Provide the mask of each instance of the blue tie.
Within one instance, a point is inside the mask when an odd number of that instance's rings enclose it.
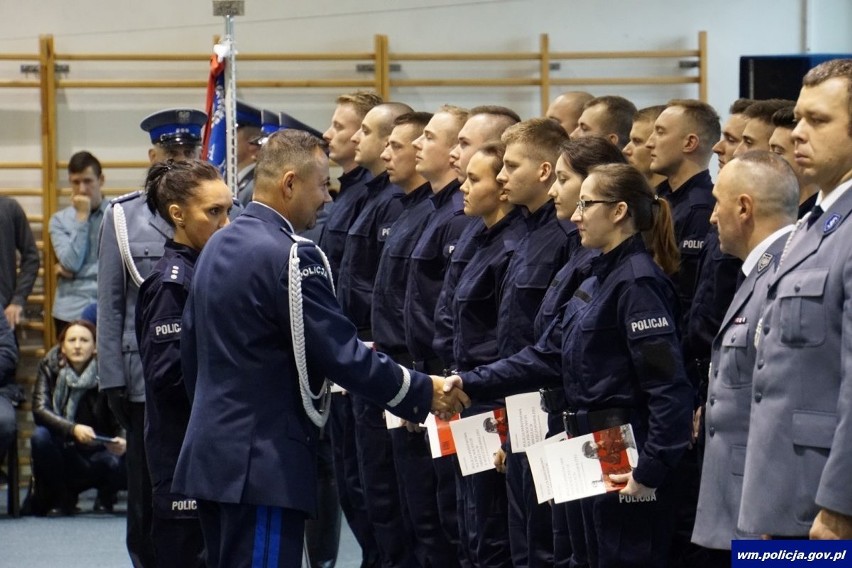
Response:
[[[823,214],[823,210],[820,205],[816,205],[812,208],[807,221],[808,228],[810,228],[819,217]]]

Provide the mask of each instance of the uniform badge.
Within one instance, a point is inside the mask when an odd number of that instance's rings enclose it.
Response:
[[[661,313],[659,314],[648,314],[647,317],[640,317],[627,321],[627,333],[629,339],[636,339],[649,336],[671,333],[674,329],[666,314]]]
[[[766,252],[760,258],[757,265],[757,269],[758,273],[762,273],[768,266],[770,266],[774,257],[771,253]]]
[[[823,234],[826,235],[832,232],[839,226],[842,217],[839,213],[834,213],[826,219],[823,226]]]
[[[737,325],[746,324],[747,322],[747,317],[743,316],[739,316],[734,318],[732,323]]]
[[[177,120],[178,124],[188,124],[190,121],[191,113],[187,110],[179,110],[177,113]]]

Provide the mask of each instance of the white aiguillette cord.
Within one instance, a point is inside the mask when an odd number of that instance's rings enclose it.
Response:
[[[289,308],[291,332],[295,362],[299,378],[299,387],[303,406],[310,420],[318,427],[322,428],[328,420],[331,397],[328,379],[324,379],[319,393],[315,394],[311,391],[306,359],[302,291],[301,283],[302,279],[298,254],[299,241],[306,242],[312,242],[306,239],[302,239],[294,235],[297,240],[290,248],[289,261]],[[316,247],[322,258],[328,280],[334,295],[334,286],[331,276],[331,270],[326,256],[320,248]],[[316,400],[321,401],[319,410],[313,405]]]
[[[138,288],[144,281],[133,259],[131,254],[127,229],[126,219],[123,208],[120,203],[115,203],[113,207],[114,215],[114,223],[116,238],[120,254],[129,274]]]

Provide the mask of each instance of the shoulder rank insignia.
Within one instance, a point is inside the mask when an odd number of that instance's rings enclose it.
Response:
[[[173,283],[182,284],[184,279],[183,268],[180,264],[172,264],[163,274],[163,281]]]
[[[758,261],[757,268],[758,273],[762,273],[766,268],[770,266],[772,262],[774,257],[771,253],[765,252]]]

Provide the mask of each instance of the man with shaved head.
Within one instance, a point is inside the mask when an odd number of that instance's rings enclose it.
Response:
[[[520,117],[512,110],[506,107],[494,105],[484,105],[472,108],[469,112],[467,121],[458,133],[458,142],[450,152],[450,161],[452,168],[456,171],[460,182],[464,182],[467,176],[466,169],[471,156],[489,141],[499,141],[502,134],[509,126],[520,122]]]
[[[551,102],[545,113],[545,117],[555,121],[561,125],[565,130],[569,134],[577,128],[579,118],[583,111],[584,105],[589,101],[594,98],[590,93],[579,91],[570,91],[559,95]]]
[[[705,449],[698,506],[692,540],[708,550],[714,566],[731,566],[731,540],[750,536],[736,530],[742,495],[742,479],[752,397],[751,385],[756,356],[755,338],[766,297],[767,283],[773,275],[796,217],[798,204],[798,182],[792,168],[781,158],[766,151],[749,151],[735,158],[721,171],[713,192],[716,202],[711,221],[717,226],[722,251],[743,261],[742,272],[744,279],[731,302],[712,347],[712,373],[709,378],[708,398],[713,403],[706,407],[705,421],[706,427]]]

